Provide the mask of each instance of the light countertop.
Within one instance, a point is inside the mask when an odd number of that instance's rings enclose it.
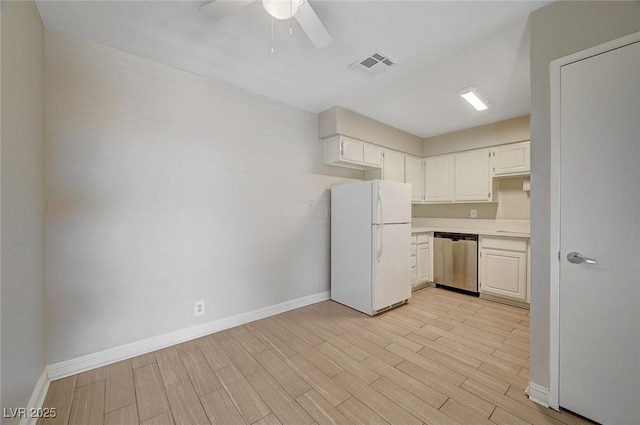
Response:
[[[457,219],[426,219],[418,218],[413,220],[412,227],[412,233],[435,232],[445,232],[475,234],[485,236],[495,236],[525,238],[530,238],[529,220],[507,220]]]

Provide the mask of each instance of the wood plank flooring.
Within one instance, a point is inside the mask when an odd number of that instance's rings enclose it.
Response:
[[[566,412],[559,413],[530,402],[523,392],[528,383],[529,311],[434,288],[425,288],[414,293],[409,304],[372,318],[330,300],[278,315],[54,382],[48,392],[44,407],[56,407],[59,415],[54,419],[39,419],[39,425],[276,425],[373,424],[502,425],[536,424],[575,425],[589,423]]]

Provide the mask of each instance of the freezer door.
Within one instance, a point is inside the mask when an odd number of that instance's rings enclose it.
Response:
[[[373,279],[372,304],[373,314],[376,311],[410,298],[411,294],[411,282],[410,278],[411,260],[411,224],[390,224],[388,225],[372,225],[373,255]]]
[[[375,180],[372,185],[373,211],[372,217],[373,219],[372,224],[384,224],[407,223],[411,223],[411,185],[403,183]]]

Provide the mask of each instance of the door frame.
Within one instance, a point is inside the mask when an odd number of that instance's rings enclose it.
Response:
[[[548,406],[559,411],[560,342],[560,260],[560,232],[561,228],[560,217],[560,209],[561,193],[560,182],[561,162],[560,158],[561,148],[561,118],[560,114],[561,88],[561,67],[566,65],[638,42],[640,42],[640,31],[555,60],[550,62],[550,139],[551,143],[550,174],[550,231],[550,297],[549,301],[550,321],[550,373]]]

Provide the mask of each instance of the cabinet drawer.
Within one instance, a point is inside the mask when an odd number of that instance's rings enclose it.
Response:
[[[429,243],[429,235],[427,234],[418,234],[417,237],[417,244],[420,244]]]
[[[482,248],[490,248],[504,250],[526,252],[527,250],[527,240],[525,239],[490,237],[482,237],[481,242]]]

